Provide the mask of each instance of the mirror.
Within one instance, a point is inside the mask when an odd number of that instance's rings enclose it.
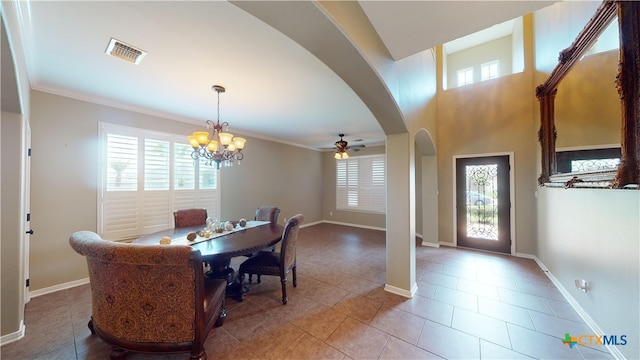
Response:
[[[617,73],[619,40],[617,18],[614,18],[594,44],[570,70],[562,80],[555,98],[555,123],[558,135],[556,143],[557,174],[599,172],[606,170],[616,171],[620,163],[620,130],[621,106],[615,83]]]
[[[559,62],[545,83],[535,89],[541,108],[541,121],[539,139],[542,149],[542,168],[538,184],[563,183],[566,187],[581,186],[606,186],[616,188],[638,183],[638,153],[640,149],[637,132],[640,115],[638,111],[638,6],[629,2],[604,1],[570,47],[561,52]],[[620,33],[620,51],[606,51],[595,54],[589,53],[600,36],[607,36],[606,28],[613,21]],[[584,168],[571,168],[566,160],[574,156],[585,158],[589,156],[604,158],[621,157],[620,162],[598,162],[596,167],[592,161]],[[586,147],[596,149],[587,155],[584,151]],[[624,54],[636,54],[635,58]],[[571,150],[557,153],[556,150]]]

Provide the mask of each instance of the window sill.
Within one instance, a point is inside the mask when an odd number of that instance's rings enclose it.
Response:
[[[584,172],[580,172],[557,174],[551,176],[548,182],[545,183],[544,186],[558,188],[596,188],[607,189],[612,188],[612,183],[615,179],[617,174],[617,170],[602,170],[604,171]],[[629,184],[621,189],[637,189],[639,188],[637,184]]]

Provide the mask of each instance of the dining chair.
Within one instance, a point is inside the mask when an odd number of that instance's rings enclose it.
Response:
[[[297,287],[297,281],[296,270],[297,266],[296,259],[296,244],[300,225],[304,219],[303,214],[297,214],[289,219],[286,224],[282,235],[280,252],[262,251],[257,253],[243,262],[239,267],[240,283],[242,284],[245,274],[257,274],[257,283],[261,283],[261,275],[279,276],[282,288],[282,303],[286,304],[288,299],[286,290],[287,274],[291,271],[293,286]]]
[[[279,207],[271,206],[261,206],[256,209],[254,220],[261,221],[269,221],[277,224],[280,211]],[[243,256],[247,257],[252,257],[258,253],[251,253]],[[276,249],[276,245],[271,246],[271,250],[273,253]],[[249,277],[249,281],[253,280],[252,279],[252,275],[250,273]]]
[[[194,209],[190,209],[178,210],[174,212],[174,228],[182,228],[195,226],[200,225],[206,225],[207,214],[207,210],[203,208],[201,209],[198,208]]]
[[[279,207],[271,206],[261,206],[256,209],[254,220],[261,221],[269,221],[277,224],[280,211]],[[275,244],[271,249],[272,253],[277,248]],[[255,254],[246,255],[249,257],[255,255]]]
[[[280,210],[278,207],[272,206],[261,206],[256,209],[254,220],[265,221],[270,221],[273,223],[277,223]]]

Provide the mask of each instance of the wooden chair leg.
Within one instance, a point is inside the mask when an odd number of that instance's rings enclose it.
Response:
[[[292,270],[293,284],[294,287],[297,287],[297,275],[296,266],[293,266]]]
[[[286,284],[287,280],[286,277],[282,277],[281,279],[282,289],[282,302],[283,304],[287,304],[288,298],[287,299]]]

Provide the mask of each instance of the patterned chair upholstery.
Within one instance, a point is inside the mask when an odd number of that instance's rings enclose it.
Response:
[[[194,226],[201,225],[206,225],[207,213],[207,209],[186,209],[182,210],[174,211],[174,228],[181,228]]]
[[[256,209],[254,220],[265,221],[269,221],[277,224],[280,211],[279,207],[271,206],[261,206]],[[247,257],[251,257],[258,254],[257,252],[245,255],[243,256]],[[273,245],[270,250],[270,251],[274,252],[276,249],[276,245]],[[249,282],[253,281],[252,280],[252,274],[249,274]]]
[[[277,224],[280,211],[279,207],[271,206],[261,206],[256,209],[254,220],[266,221],[270,221],[271,223],[275,223]],[[275,251],[276,245],[271,248],[271,251]],[[245,256],[249,257],[255,255],[256,253],[251,254]],[[249,278],[251,279],[251,274]]]
[[[297,267],[296,260],[296,245],[300,225],[304,219],[303,214],[298,214],[288,219],[282,236],[280,252],[261,251],[243,262],[240,266],[238,272],[242,283],[244,279],[244,274],[254,274],[258,275],[258,284],[261,280],[259,276],[264,275],[279,276],[281,281],[282,291],[282,303],[286,304],[288,300],[286,288],[287,274],[292,273],[293,286],[296,287],[297,283],[296,271]]]
[[[113,346],[112,359],[124,359],[128,351],[154,353],[191,352],[190,359],[206,359],[204,343],[213,326],[221,326],[227,316],[224,304],[226,285],[224,280],[204,278],[203,264],[200,252],[186,245],[146,245],[119,243],[101,239],[95,232],[81,231],[72,234],[69,240],[71,247],[78,253],[86,257],[92,294],[92,315],[88,325],[92,333],[98,335]]]
[[[261,206],[256,209],[254,220],[270,221],[273,223],[277,223],[280,210],[278,207],[270,206]]]

